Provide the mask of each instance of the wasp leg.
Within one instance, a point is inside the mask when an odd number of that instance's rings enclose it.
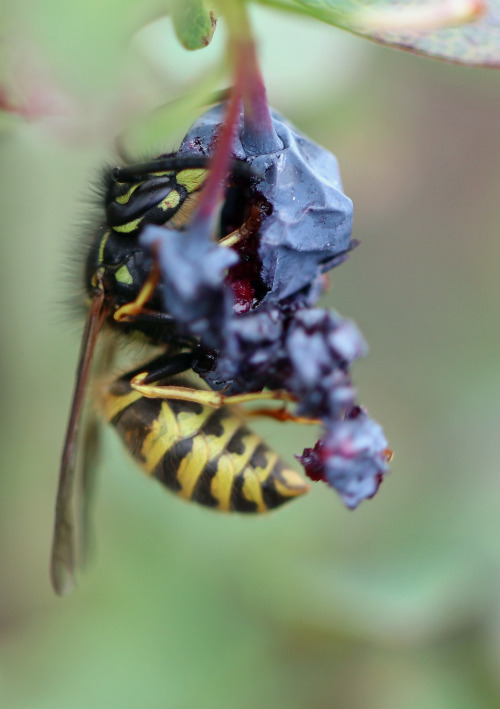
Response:
[[[160,272],[158,264],[155,262],[152,267],[151,271],[143,285],[135,300],[120,307],[114,312],[113,317],[116,322],[125,322],[135,318],[144,312],[146,303],[152,298],[160,280]]]
[[[247,236],[241,232],[239,228],[235,230],[218,241],[219,246],[227,247],[231,247],[243,240]]]
[[[191,369],[194,361],[194,356],[192,352],[182,352],[173,355],[167,353],[161,355],[147,364],[125,374],[122,378],[127,380],[134,381],[137,376],[142,376],[141,383],[145,386],[149,386],[149,382],[154,382],[166,379],[182,373]],[[146,365],[148,372],[143,372]]]
[[[260,228],[264,209],[262,205],[254,205],[251,209],[250,214],[240,227],[227,235],[218,241],[218,246],[231,247],[251,236],[256,234]]]
[[[151,309],[145,308],[141,312],[134,315],[128,315],[122,319],[126,321],[132,321],[136,324],[145,324],[143,323],[157,324],[161,326],[172,326],[174,323],[174,318],[169,314]],[[126,307],[125,305],[120,307]]]
[[[285,408],[274,409],[268,408],[260,408],[246,411],[244,415],[248,418],[253,417],[266,417],[274,419],[281,422],[290,422],[302,424],[319,425],[323,422],[319,419],[297,416],[291,413]]]
[[[179,386],[169,385],[148,384],[146,380],[152,380],[150,372],[140,372],[132,377],[130,383],[133,388],[146,398],[173,399],[191,401],[215,408],[219,408],[223,405],[232,405],[265,400],[278,400],[284,402],[296,402],[296,397],[284,390],[266,391],[227,396],[219,392],[208,390],[202,390]]]

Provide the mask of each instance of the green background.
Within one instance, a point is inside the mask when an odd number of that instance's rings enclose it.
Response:
[[[271,101],[305,132],[338,155],[346,190],[355,204],[354,236],[363,242],[346,263],[332,273],[332,288],[325,302],[356,321],[370,344],[371,354],[352,368],[360,399],[383,426],[395,454],[389,475],[375,498],[349,513],[332,490],[316,484],[310,494],[269,516],[247,518],[220,516],[175,499],[136,470],[110,431],[106,432],[95,513],[96,551],[73,596],[56,599],[48,583],[48,561],[58,465],[82,325],[66,306],[80,286],[74,277],[85,219],[93,220],[88,191],[101,165],[113,158],[112,141],[131,115],[146,114],[158,94],[165,100],[189,87],[222,50],[222,31],[209,49],[190,55],[177,47],[167,21],[155,22],[128,43],[127,33],[153,17],[154,3],[77,4],[23,2],[23,13],[5,3],[10,29],[2,74],[16,91],[50,95],[50,85],[59,86],[66,115],[23,122],[5,119],[0,140],[1,389],[0,600],[0,704],[13,709],[155,708],[162,709],[228,708],[477,709],[500,706],[500,512],[500,357],[498,288],[500,163],[498,73],[457,67],[378,47],[325,26],[261,10],[253,14]],[[288,459],[315,440],[310,428],[263,424],[258,428]],[[187,123],[176,136],[168,132],[163,148],[173,150]]]

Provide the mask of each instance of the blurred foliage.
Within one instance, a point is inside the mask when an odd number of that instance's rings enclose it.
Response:
[[[392,0],[388,3],[383,2],[384,12],[375,12],[364,20],[366,27],[358,30],[360,34],[390,46],[441,59],[467,65],[496,67],[500,66],[500,0],[474,0],[443,3],[425,0],[416,3],[397,0]],[[427,22],[430,26],[427,31],[418,31],[418,23],[425,27]],[[414,32],[404,27],[404,23],[415,26]]]
[[[500,0],[258,0],[261,4],[292,12],[304,14],[326,23],[340,27],[383,44],[424,55],[468,65],[498,67],[500,63]]]
[[[328,304],[356,320],[371,345],[371,356],[353,369],[361,399],[384,425],[395,454],[391,473],[376,498],[350,514],[327,488],[316,486],[309,496],[271,515],[255,519],[220,516],[175,499],[144,478],[107,430],[95,513],[96,552],[74,595],[62,601],[51,593],[47,572],[57,471],[82,323],[65,304],[74,297],[83,221],[95,219],[88,198],[102,164],[113,158],[112,141],[132,115],[146,115],[160,93],[168,102],[205,72],[220,66],[222,32],[203,53],[189,54],[180,48],[166,19],[151,24],[129,42],[127,31],[154,16],[155,2],[70,5],[53,0],[42,5],[24,0],[25,43],[12,36],[8,56],[46,101],[55,82],[68,110],[24,122],[12,117],[0,138],[1,279],[2,494],[0,498],[0,702],[10,709],[81,709],[110,706],[180,709],[235,707],[390,709],[496,709],[500,701],[500,610],[496,588],[500,572],[498,504],[500,497],[498,285],[500,157],[497,76],[485,70],[470,72],[378,48],[327,27],[262,10],[253,14],[272,103],[308,134],[338,154],[346,190],[355,203],[355,236],[363,243],[333,275]],[[263,423],[258,428],[286,455],[313,441],[311,430]],[[180,136],[167,129],[163,148],[173,149]],[[161,134],[157,129],[149,137],[155,146]]]
[[[185,48],[189,50],[204,48],[210,43],[215,29],[216,21],[214,14],[206,8],[203,0],[178,0],[172,4],[171,13],[172,18],[178,39]]]

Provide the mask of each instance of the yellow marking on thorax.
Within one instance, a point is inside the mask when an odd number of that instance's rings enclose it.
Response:
[[[123,195],[121,195],[115,198],[115,201],[120,204],[126,204],[129,202],[130,198],[135,190],[141,185],[142,185],[144,181],[142,181],[135,184]]]
[[[111,232],[109,230],[104,233],[104,234],[101,239],[100,246],[99,244],[98,261],[98,265],[102,263],[104,258],[104,249]]]
[[[164,199],[159,202],[157,206],[164,211],[177,207],[180,201],[180,196],[178,191],[172,190]]]
[[[174,215],[170,219],[168,222],[168,227],[175,229],[179,229],[185,226],[189,221],[198,203],[200,194],[196,193],[194,194],[188,194],[184,201]]]
[[[280,475],[284,480],[283,482],[276,478],[274,482],[276,490],[282,497],[293,497],[304,494],[309,491],[310,485],[295,471],[291,469],[286,469],[281,471]]]
[[[116,271],[115,276],[116,281],[126,284],[133,284],[133,278],[126,264],[124,264]]]
[[[153,474],[157,466],[168,451],[177,443],[184,438],[181,433],[177,418],[167,402],[162,402],[160,411],[151,428],[151,430],[145,437],[142,445],[141,452],[145,460],[144,468],[149,475]]]
[[[109,422],[113,420],[116,416],[141,398],[142,395],[138,392],[131,390],[127,395],[117,396],[108,391],[102,396],[102,407],[105,418]]]
[[[114,231],[121,233],[129,233],[137,229],[143,218],[142,216],[134,220],[126,223],[122,225],[112,227]]]
[[[182,460],[178,468],[177,475],[177,479],[181,486],[181,489],[178,494],[186,499],[191,499],[194,489],[208,462],[208,448],[204,436],[197,436],[192,439],[192,449]]]
[[[207,177],[208,171],[205,169],[198,169],[188,168],[176,173],[176,179],[177,183],[185,187],[188,193],[191,193],[199,189]]]
[[[266,512],[268,509],[263,500],[262,489],[258,479],[251,468],[246,468],[243,474],[244,480],[242,488],[242,492],[246,499],[255,503],[256,503],[258,512]]]
[[[217,462],[217,471],[211,482],[211,493],[213,497],[219,501],[216,509],[223,511],[230,511],[230,503],[231,493],[235,476],[235,471],[234,464],[229,454],[223,454]]]

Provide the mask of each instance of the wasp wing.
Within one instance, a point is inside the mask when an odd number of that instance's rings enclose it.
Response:
[[[77,444],[83,404],[98,334],[105,316],[103,292],[101,288],[92,299],[81,344],[79,362],[76,373],[71,409],[62,453],[56,502],[54,535],[52,548],[50,574],[53,587],[57,595],[64,595],[70,592],[74,585],[75,551],[72,500]]]

